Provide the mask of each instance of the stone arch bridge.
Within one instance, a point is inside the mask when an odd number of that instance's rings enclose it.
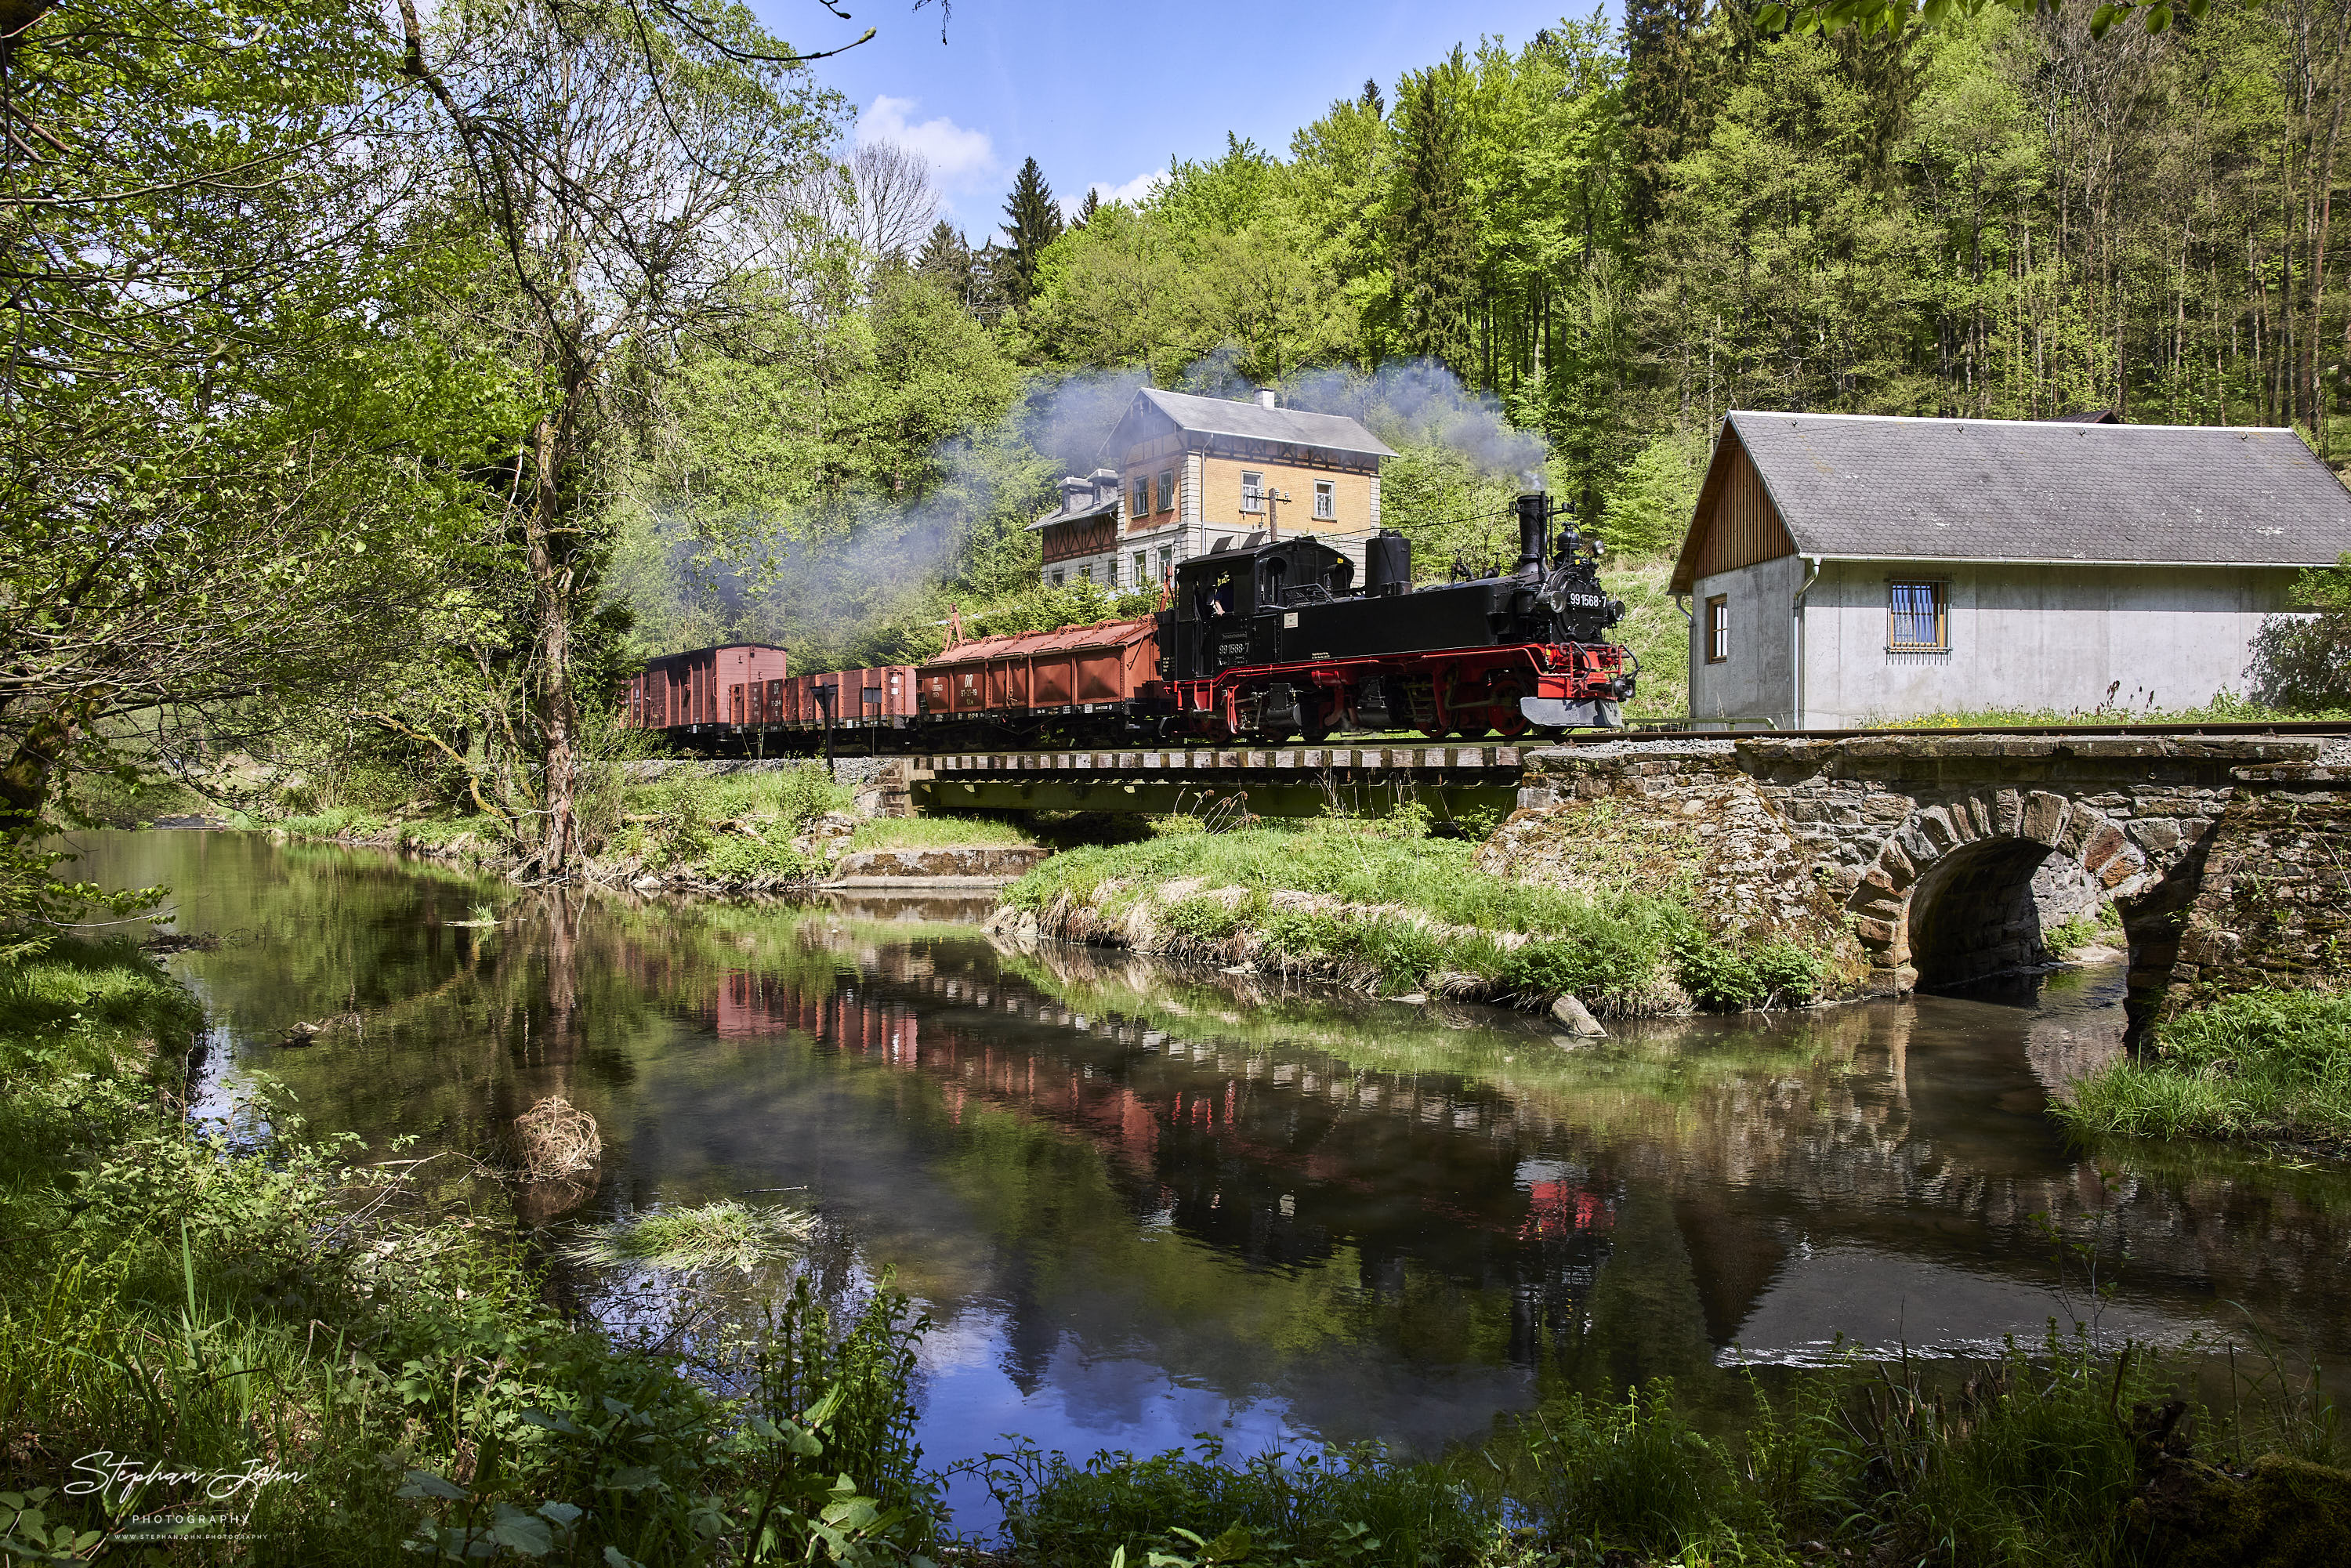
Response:
[[[1746,780],[1783,821],[1799,864],[1782,870],[1817,881],[1846,911],[1883,992],[1966,982],[2043,963],[2050,925],[2110,900],[2121,916],[2130,956],[2130,1008],[2135,1030],[2193,991],[2351,978],[2351,737],[2262,735],[1921,735],[1915,733],[1832,738],[1751,737],[1601,743],[1530,752],[1522,806],[1596,794],[1719,801],[1726,781]]]

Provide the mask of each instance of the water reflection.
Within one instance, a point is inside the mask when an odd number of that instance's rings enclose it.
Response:
[[[1698,1403],[1733,1397],[1740,1359],[1802,1363],[1844,1341],[1921,1353],[1959,1350],[2081,1314],[2104,1333],[2165,1340],[2253,1322],[2292,1346],[2339,1356],[2346,1330],[2330,1304],[2350,1282],[2346,1175],[2179,1149],[2069,1151],[2043,1113],[2048,1080],[2111,1047],[2122,982],[2118,968],[2036,987],[1754,1020],[1688,1020],[1625,1032],[1600,1050],[1566,1050],[1535,1021],[1491,1009],[1321,1001],[1081,951],[1003,952],[965,926],[870,921],[852,910],[660,906],[531,896],[372,857],[220,834],[93,835],[91,874],[182,888],[184,928],[243,932],[243,940],[175,958],[213,1003],[234,1087],[258,1066],[285,1081],[315,1126],[476,1147],[540,1094],[561,1092],[602,1124],[607,1158],[588,1211],[799,1188],[855,1246],[857,1270],[890,1267],[939,1321],[928,1352],[925,1442],[934,1462],[975,1453],[1008,1430],[1068,1448],[1162,1446],[1214,1427],[1246,1443],[1296,1434],[1437,1447],[1556,1392],[1675,1375]],[[272,1047],[291,1021],[357,1009],[366,1027],[298,1051]],[[2109,1299],[2058,1266],[2060,1237],[2093,1240]],[[484,897],[508,905],[493,932],[452,925]]]

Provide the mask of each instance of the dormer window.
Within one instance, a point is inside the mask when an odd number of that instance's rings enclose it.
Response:
[[[1255,471],[1244,471],[1241,476],[1241,512],[1245,514],[1262,514],[1265,508],[1264,474]]]

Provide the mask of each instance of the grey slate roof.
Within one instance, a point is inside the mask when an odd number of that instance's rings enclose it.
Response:
[[[1728,421],[1757,466],[1801,554],[1851,559],[2193,564],[2331,565],[2351,549],[2351,493],[2291,430],[1733,412]]]
[[[1252,401],[1242,402],[1168,392],[1148,387],[1139,390],[1138,402],[1146,402],[1186,431],[1253,440],[1297,444],[1377,456],[1396,455],[1353,417],[1280,408],[1268,409]]]

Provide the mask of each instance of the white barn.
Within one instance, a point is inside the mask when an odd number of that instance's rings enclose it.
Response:
[[[1701,726],[1836,728],[1951,711],[2194,706],[2243,686],[2252,640],[2268,616],[2285,610],[2297,571],[2351,552],[2351,493],[2291,430],[1732,412],[1725,420],[1670,584],[1691,618],[1690,715]]]

